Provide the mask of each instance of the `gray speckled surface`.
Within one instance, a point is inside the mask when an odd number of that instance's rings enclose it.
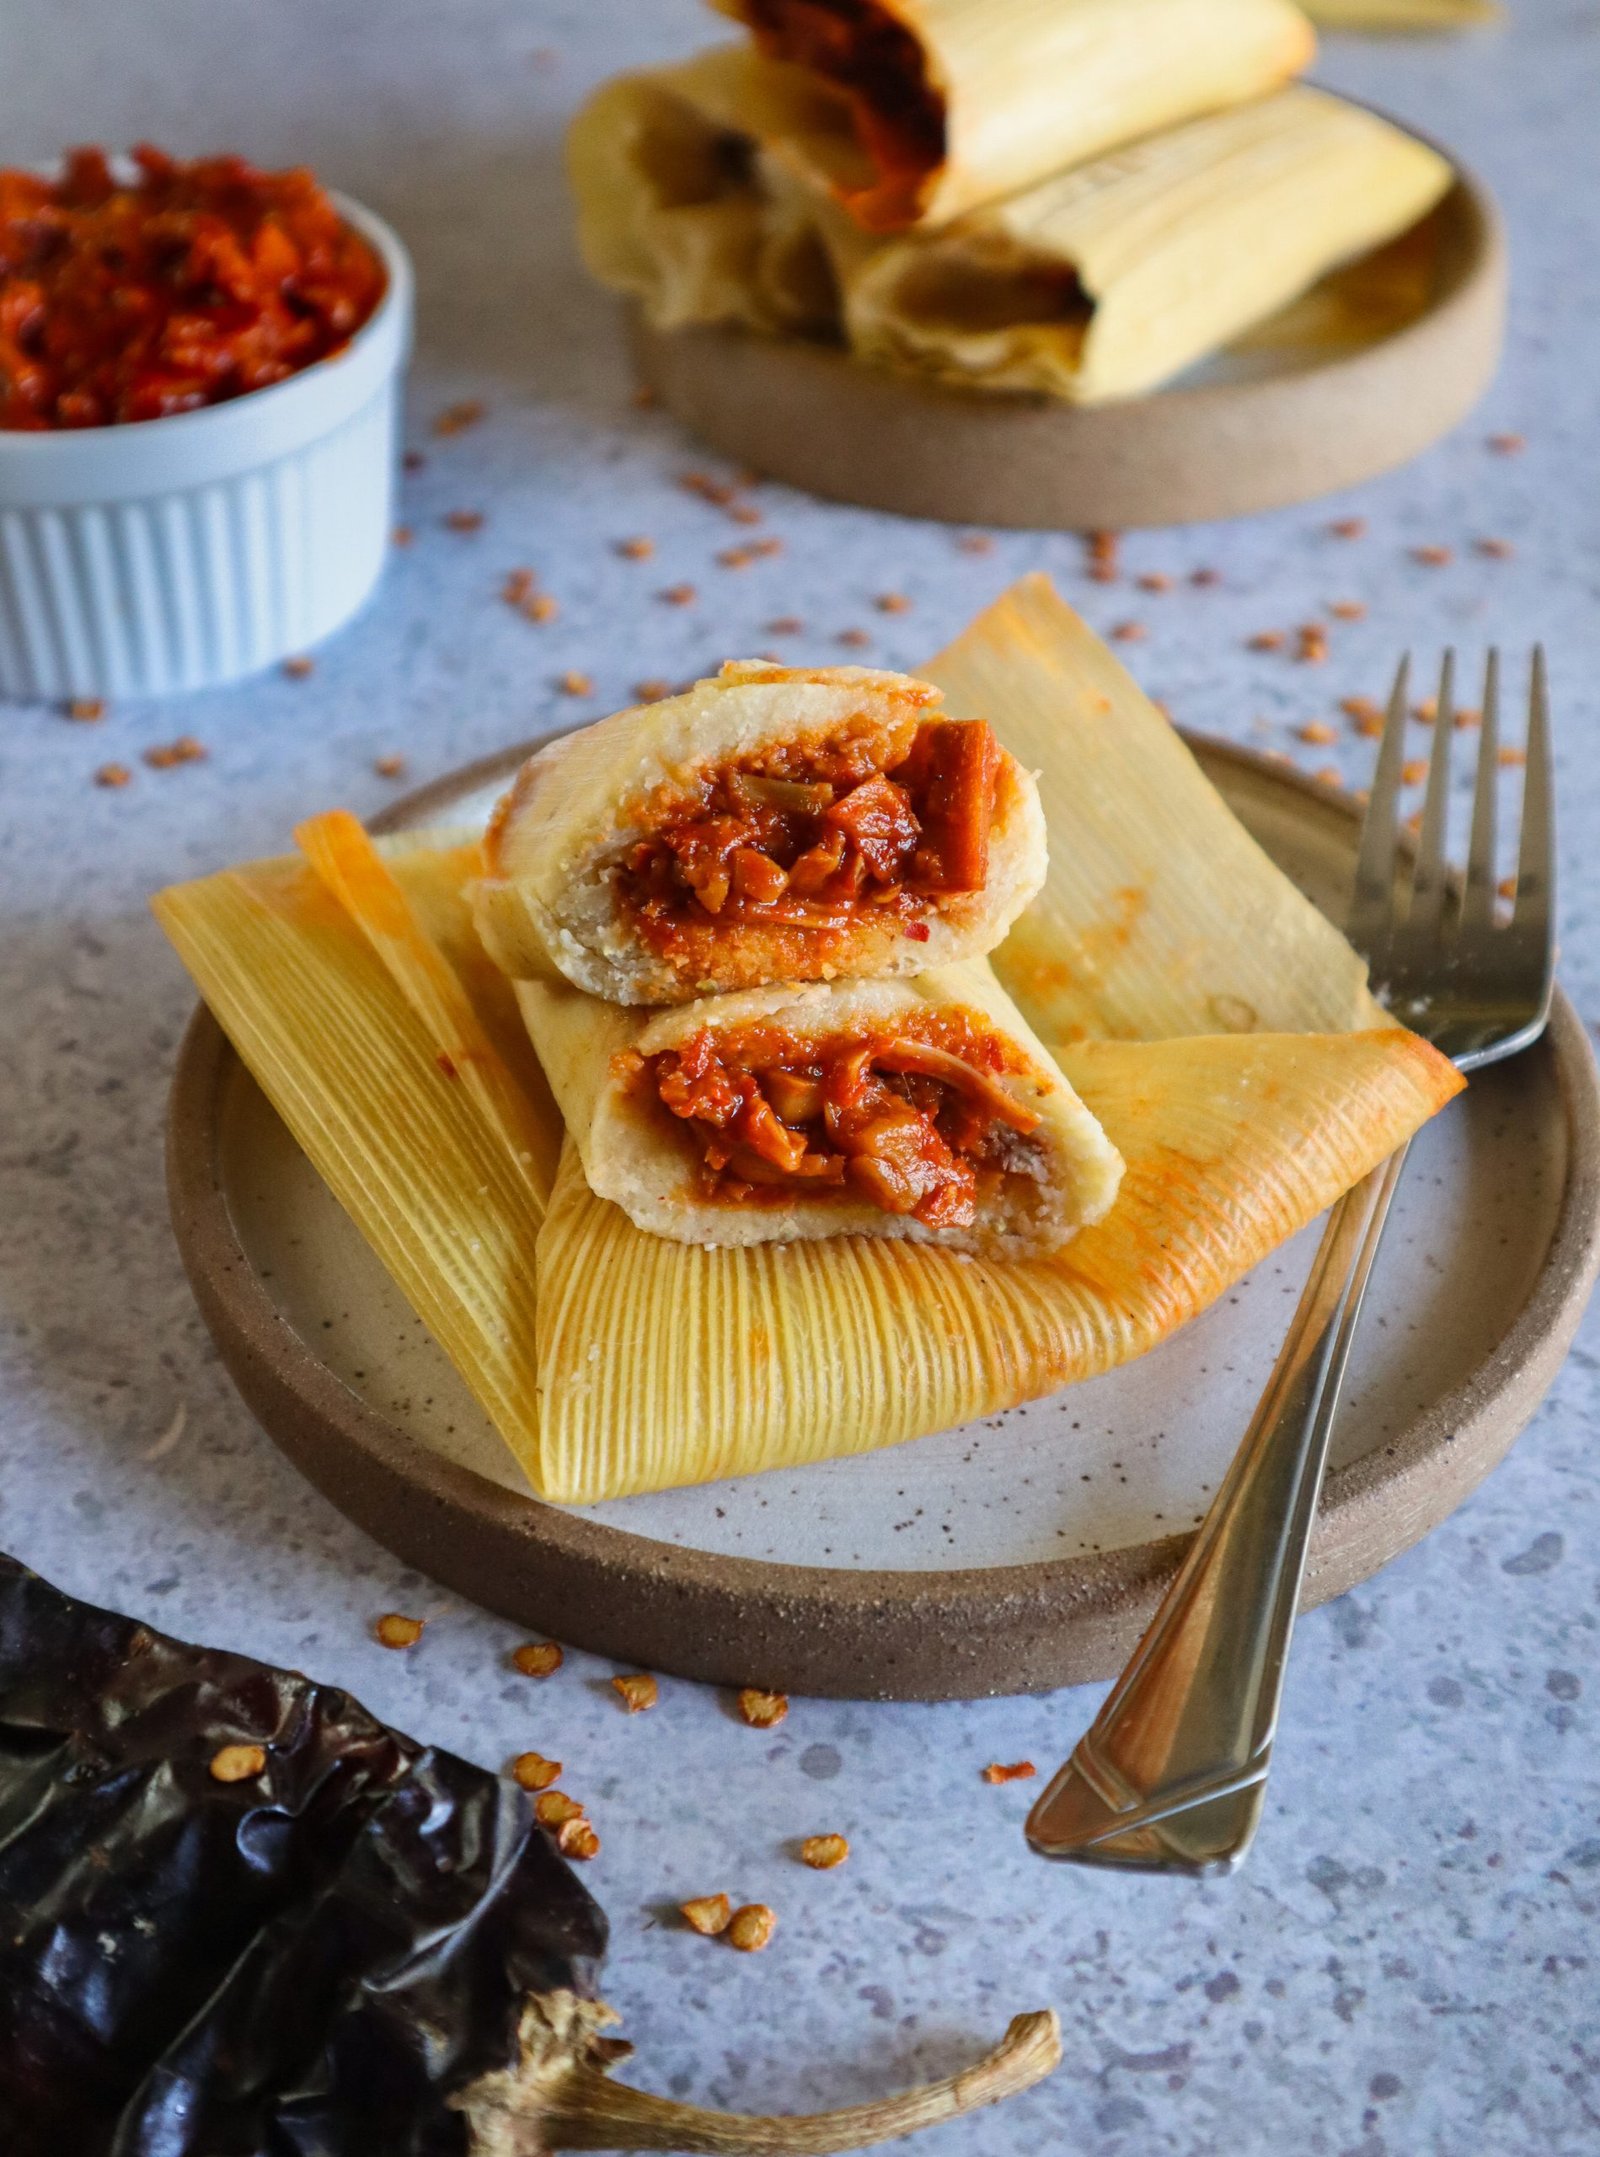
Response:
[[[1043,2145],[1103,2157],[1229,2150],[1355,2157],[1578,2152],[1600,2146],[1595,1917],[1600,1900],[1600,1771],[1593,1692],[1599,1595],[1592,1430],[1600,1341],[1594,1322],[1512,1459],[1444,1530],[1300,1632],[1269,1818],[1238,1880],[1195,1887],[1041,1869],[1019,1844],[1028,1787],[985,1788],[986,1760],[1059,1756],[1094,1706],[1089,1694],[935,1709],[798,1704],[776,1734],[746,1731],[718,1696],[670,1683],[652,1716],[625,1718],[590,1658],[537,1687],[505,1670],[512,1632],[399,1570],[292,1475],[232,1397],[194,1312],[164,1225],[159,1137],[166,1076],[190,995],[143,907],[157,883],[281,844],[295,816],[338,799],[365,810],[384,798],[373,757],[404,750],[419,779],[577,711],[552,685],[571,666],[594,675],[596,713],[643,676],[677,677],[770,640],[764,622],[794,612],[810,625],[785,648],[822,654],[854,623],[886,661],[914,663],[1022,567],[1049,566],[1095,622],[1147,621],[1138,671],[1190,723],[1359,771],[1369,744],[1301,747],[1291,730],[1380,685],[1399,646],[1550,643],[1560,711],[1566,981],[1585,1017],[1600,1018],[1592,835],[1597,828],[1600,290],[1596,221],[1600,24],[1587,0],[1524,0],[1511,35],[1464,43],[1330,46],[1323,74],[1412,116],[1468,152],[1508,205],[1516,253],[1515,323],[1504,374],[1479,416],[1415,467],[1331,505],[1128,543],[1131,571],[1220,567],[1221,589],[1152,595],[1086,584],[1071,538],[1007,536],[983,559],[958,553],[949,533],[769,495],[785,555],[736,575],[713,565],[729,526],[671,483],[697,457],[666,422],[631,410],[609,310],[575,270],[556,170],[560,116],[601,71],[689,46],[705,27],[689,0],[194,6],[191,0],[13,0],[0,27],[0,116],[7,161],[98,135],[304,158],[394,219],[422,274],[414,436],[429,452],[405,512],[416,533],[365,619],[320,656],[314,675],[72,726],[45,710],[0,711],[0,1542],[64,1582],[177,1630],[248,1648],[352,1685],[382,1714],[488,1762],[531,1744],[565,1759],[606,1840],[590,1877],[616,1923],[609,1986],[657,2088],[779,2109],[852,2100],[963,2059],[1016,2008],[1055,2002],[1067,2035],[1063,2072],[1016,2107],[929,2136],[929,2156],[1005,2157]],[[662,1905],[719,1886],[775,1904],[781,1931],[765,1957],[743,1959],[661,1922]],[[1320,670],[1243,649],[1249,632],[1300,622],[1347,595],[1368,602]],[[537,566],[563,613],[538,630],[495,600],[507,568]],[[399,1658],[366,1641],[371,1616],[396,1605],[433,1616],[421,1649]],[[856,1844],[844,1872],[813,1876],[787,1854],[791,1837],[837,1827]],[[428,415],[469,393],[492,407],[481,428],[435,445]],[[137,752],[186,731],[208,743],[209,762],[160,774]],[[624,563],[608,543],[635,530],[656,538],[654,562]],[[681,577],[701,587],[695,607],[660,608],[650,593]],[[471,539],[439,528],[458,505],[488,512]],[[137,768],[120,794],[90,783],[108,758]],[[1408,547],[1453,544],[1449,568],[1418,567]],[[1338,513],[1370,520],[1360,543],[1327,536]],[[1473,554],[1480,535],[1516,541],[1510,562]],[[870,599],[892,585],[915,605],[889,618]],[[1518,458],[1485,449],[1500,429],[1527,435]]]

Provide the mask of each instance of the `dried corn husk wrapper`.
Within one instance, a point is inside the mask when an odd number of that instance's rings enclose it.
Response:
[[[1255,102],[1202,118],[1066,172],[934,234],[895,241],[856,265],[846,287],[846,317],[851,346],[863,358],[972,387],[1045,392],[1082,405],[1148,392],[1293,300],[1331,269],[1409,230],[1443,196],[1452,181],[1449,162],[1427,145],[1366,110],[1309,87],[1296,86]]]
[[[1461,30],[1504,21],[1507,11],[1494,0],[1305,0],[1306,11],[1314,21],[1330,30],[1409,34],[1420,32]]]
[[[847,128],[816,129],[807,106],[789,123],[781,114],[763,117],[762,136],[868,231],[885,232],[936,225],[1114,147],[1201,113],[1260,95],[1298,74],[1314,55],[1315,37],[1305,16],[1285,0],[712,0],[720,10],[751,26],[763,52],[845,96]]]
[[[578,212],[578,241],[588,268],[599,281],[634,298],[657,329],[724,323],[772,334],[837,336],[841,327],[835,260],[850,261],[863,245],[844,218],[762,145],[783,126],[802,144],[832,138],[836,155],[849,156],[848,117],[838,98],[799,71],[778,66],[742,45],[708,49],[686,63],[624,75],[603,84],[579,111],[568,133],[567,163]]]

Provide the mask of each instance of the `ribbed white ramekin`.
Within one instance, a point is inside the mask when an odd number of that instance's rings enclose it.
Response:
[[[126,425],[36,433],[0,430],[0,698],[19,699],[118,697],[193,690],[230,681],[311,646],[347,621],[368,597],[382,568],[391,532],[401,381],[411,335],[412,275],[406,251],[387,224],[337,195],[338,209],[381,254],[388,280],[376,311],[343,351],[269,388],[195,412]]]

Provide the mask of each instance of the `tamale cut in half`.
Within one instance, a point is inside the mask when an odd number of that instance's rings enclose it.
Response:
[[[519,983],[522,1012],[594,1192],[616,1203],[639,1229],[711,1248],[858,1235],[900,1238],[998,1257],[1051,1253],[1112,1206],[1123,1162],[983,961],[909,979],[766,987],[648,1014],[599,1001],[565,984]]]
[[[915,974],[992,950],[1043,883],[1048,861],[1036,783],[982,721],[945,718],[937,689],[901,674],[853,668],[807,670],[733,661],[682,695],[617,714],[539,750],[524,767],[492,818],[474,912],[487,949],[513,979],[561,976],[594,995],[621,1004],[671,1004],[772,983]]]
[[[841,96],[844,116],[831,130],[818,127],[815,98],[797,97],[792,125],[771,109],[762,116],[761,136],[870,232],[939,224],[1120,144],[1278,87],[1310,63],[1316,42],[1307,18],[1287,0],[712,0],[721,11],[750,26],[763,53]]]
[[[845,303],[851,347],[863,358],[969,386],[1048,393],[1083,405],[1149,391],[1297,298],[1328,271],[1407,232],[1442,198],[1451,183],[1450,164],[1427,144],[1364,109],[1307,86],[1295,86],[1253,103],[1202,118],[1068,171],[935,233],[895,241],[861,260],[847,281]]]

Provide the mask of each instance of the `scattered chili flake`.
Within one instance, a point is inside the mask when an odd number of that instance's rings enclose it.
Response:
[[[217,404],[277,383],[346,346],[382,300],[385,278],[379,258],[306,169],[269,173],[231,155],[181,161],[145,143],[132,151],[133,174],[119,179],[98,147],[71,151],[59,175],[47,177],[14,168],[0,174],[0,321],[7,358],[0,374],[0,429],[34,431],[139,422]]]
[[[659,1701],[659,1686],[654,1676],[643,1673],[613,1677],[611,1682],[630,1715],[653,1708]]]
[[[1338,739],[1337,730],[1329,723],[1322,721],[1310,721],[1297,729],[1297,737],[1303,742],[1313,745],[1330,745]]]
[[[1498,764],[1504,768],[1520,768],[1526,765],[1527,760],[1526,751],[1522,748],[1510,745],[1503,745],[1498,748],[1497,755]]]
[[[1472,731],[1482,726],[1482,711],[1476,707],[1457,707],[1453,715],[1453,724],[1456,731]]]
[[[1433,726],[1437,721],[1437,699],[1428,696],[1414,704],[1412,708],[1412,717],[1419,723],[1425,726]]]
[[[1453,551],[1449,546],[1435,544],[1418,546],[1410,550],[1413,560],[1420,565],[1430,567],[1444,567],[1453,561]]]
[[[1416,758],[1407,760],[1402,764],[1401,775],[1402,784],[1409,786],[1421,783],[1427,776],[1429,764],[1427,759]]]
[[[594,684],[591,676],[579,670],[569,669],[558,678],[556,686],[564,694],[579,697],[586,697],[593,693]]]
[[[1317,769],[1313,774],[1313,778],[1319,783],[1331,787],[1340,788],[1343,784],[1343,773],[1337,766],[1327,765]]]
[[[517,1756],[511,1764],[511,1774],[521,1787],[531,1792],[542,1791],[554,1783],[562,1772],[562,1763],[548,1759],[536,1751],[527,1751]]]
[[[485,514],[481,511],[466,509],[456,509],[446,513],[442,520],[446,528],[459,534],[472,534],[481,530],[485,522]]]
[[[1519,433],[1507,432],[1489,436],[1487,445],[1492,452],[1502,455],[1513,455],[1521,453],[1526,448],[1526,438]]]
[[[67,719],[78,722],[94,722],[102,720],[106,716],[107,706],[105,699],[95,698],[71,699],[64,708],[64,715]]]
[[[439,437],[449,437],[464,431],[478,424],[485,416],[486,407],[480,399],[467,399],[445,408],[434,420],[432,432]]]
[[[873,603],[877,610],[885,614],[894,615],[903,614],[911,610],[912,602],[908,596],[898,591],[886,591],[875,596]]]
[[[692,1930],[703,1936],[716,1936],[726,1931],[732,1916],[731,1900],[725,1892],[719,1892],[712,1895],[692,1898],[679,1906],[682,1915]]]
[[[525,619],[537,624],[543,624],[556,618],[560,611],[558,602],[551,594],[535,591],[528,594],[520,603],[517,610]]]
[[[427,460],[424,454],[419,450],[412,448],[405,451],[402,460],[403,471],[409,474],[415,474],[425,468]]]
[[[537,575],[531,568],[519,567],[509,572],[501,589],[501,597],[508,604],[519,607],[537,586]]]
[[[684,490],[715,506],[725,507],[735,499],[736,490],[731,483],[715,479],[712,475],[695,469],[680,475],[677,483]]]
[[[615,552],[623,558],[631,560],[645,560],[651,558],[655,551],[655,544],[652,538],[643,535],[625,538],[615,543]]]
[[[869,633],[862,629],[851,627],[838,633],[837,641],[842,646],[853,649],[867,648],[871,641]]]
[[[1255,651],[1276,651],[1283,647],[1286,641],[1284,633],[1277,630],[1268,630],[1256,633],[1248,639],[1248,649]]]
[[[1367,529],[1366,520],[1358,515],[1333,521],[1328,528],[1331,535],[1339,539],[1353,541],[1364,536]]]
[[[905,924],[904,931],[907,940],[921,942],[930,941],[930,928],[926,922],[912,921]]]
[[[749,546],[742,545],[719,551],[715,558],[718,565],[730,570],[742,570],[748,568],[755,558],[753,549]]]
[[[987,555],[993,551],[994,541],[991,535],[981,532],[974,532],[958,536],[957,544],[959,551],[974,556]]]
[[[992,1763],[983,1770],[983,1779],[990,1784],[1001,1784],[1033,1778],[1038,1773],[1032,1761],[1024,1760],[1011,1764]]]
[[[1202,566],[1191,572],[1189,580],[1191,585],[1202,588],[1214,587],[1222,582],[1221,572],[1215,568]]]
[[[1145,624],[1136,620],[1128,620],[1117,625],[1110,631],[1113,641],[1126,642],[1144,641],[1148,634]]]
[[[94,772],[94,784],[111,789],[125,788],[131,781],[134,774],[126,764],[111,762],[101,766]]]
[[[557,1846],[563,1856],[575,1861],[586,1861],[598,1855],[601,1845],[597,1833],[587,1820],[579,1818],[566,1820],[557,1831]]]
[[[1481,537],[1474,542],[1475,551],[1480,555],[1492,559],[1509,559],[1515,554],[1513,542],[1497,537]]]
[[[183,735],[168,744],[150,746],[142,754],[143,761],[153,769],[164,770],[205,759],[208,753],[204,745],[193,736]]]
[[[1498,897],[1508,902],[1514,901],[1517,895],[1518,879],[1515,875],[1508,875],[1499,880],[1496,887]]]
[[[767,633],[774,635],[790,635],[802,633],[804,626],[802,619],[795,616],[780,616],[766,623]]]
[[[1173,581],[1171,576],[1161,572],[1147,572],[1139,575],[1136,581],[1139,589],[1152,593],[1163,593],[1172,589]]]
[[[528,1643],[516,1649],[511,1656],[512,1665],[520,1674],[535,1678],[546,1678],[560,1668],[564,1659],[563,1649],[553,1641]]]
[[[726,512],[732,522],[745,526],[757,525],[764,521],[762,511],[756,504],[736,500],[727,505]]]
[[[228,1784],[254,1779],[264,1771],[267,1763],[266,1749],[258,1743],[237,1742],[224,1745],[215,1752],[209,1763],[209,1771],[213,1779],[221,1783]]]
[[[391,544],[397,548],[408,548],[413,544],[415,535],[412,527],[403,524],[395,527],[391,535]]]
[[[378,1617],[373,1628],[374,1636],[380,1645],[393,1650],[409,1649],[419,1641],[424,1631],[425,1620],[391,1612]]]
[[[824,1870],[833,1869],[845,1862],[850,1853],[848,1840],[837,1832],[807,1837],[800,1846],[801,1861],[812,1869]]]
[[[1115,565],[1119,553],[1121,534],[1107,530],[1093,530],[1084,535],[1088,557],[1091,563],[1097,565]]]
[[[310,677],[315,670],[315,659],[308,655],[291,655],[283,661],[281,670],[286,677],[295,680],[302,680]]]
[[[1420,809],[1404,818],[1403,828],[1414,836],[1420,832],[1423,819],[1423,814]]]
[[[1365,603],[1357,600],[1335,601],[1329,604],[1328,612],[1340,621],[1355,622],[1364,619],[1368,611]]]
[[[784,1720],[789,1710],[789,1703],[786,1694],[747,1687],[741,1690],[738,1696],[738,1708],[742,1719],[751,1727],[766,1729],[774,1727]]]
[[[1327,631],[1319,622],[1300,625],[1296,632],[1295,658],[1300,663],[1321,664],[1328,659]]]
[[[672,684],[663,678],[648,678],[634,684],[633,695],[638,703],[645,704],[662,700],[672,694]]]
[[[376,775],[389,780],[396,780],[404,776],[407,769],[407,760],[403,755],[396,753],[389,753],[375,759],[373,768]]]
[[[547,1788],[535,1799],[535,1815],[540,1824],[552,1828],[558,1828],[570,1821],[585,1818],[585,1807],[565,1793],[557,1789]]]
[[[685,582],[666,587],[656,595],[664,603],[675,606],[683,606],[692,603],[696,597],[696,589],[693,584]]]
[[[753,1904],[742,1907],[733,1914],[726,1929],[726,1936],[731,1946],[742,1952],[757,1952],[766,1948],[772,1938],[777,1922],[775,1914],[768,1905]]]
[[[1343,700],[1340,709],[1351,719],[1354,730],[1358,735],[1371,738],[1381,735],[1384,727],[1384,716],[1375,702],[1369,698],[1357,696]]]

